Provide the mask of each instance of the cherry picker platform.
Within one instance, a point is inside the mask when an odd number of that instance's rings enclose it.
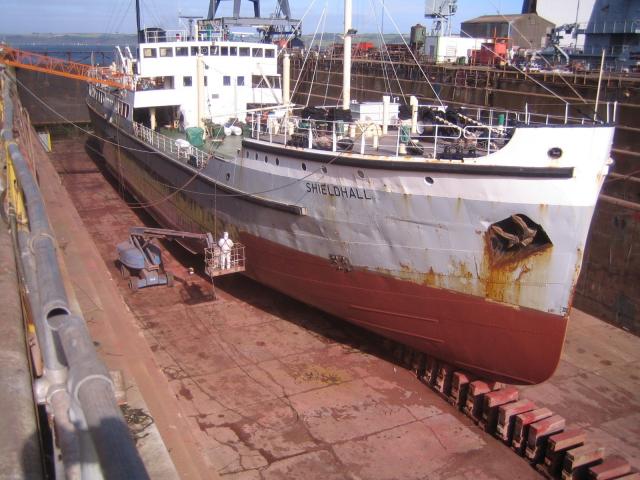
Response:
[[[166,271],[162,259],[162,251],[156,239],[192,241],[198,241],[205,244],[204,252],[205,272],[213,281],[214,277],[245,271],[245,248],[243,244],[231,242],[232,246],[226,250],[217,245],[211,233],[197,233],[158,228],[142,227],[132,227],[129,231],[129,240],[117,244],[118,266],[123,278],[129,278],[129,286],[132,291],[147,287],[161,285],[173,286],[174,278],[172,273]],[[224,261],[224,255],[228,255],[228,262]]]

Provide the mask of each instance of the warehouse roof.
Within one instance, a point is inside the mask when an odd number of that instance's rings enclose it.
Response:
[[[523,16],[530,15],[528,14],[511,14],[507,15],[485,15],[481,16],[462,22],[463,23],[495,23],[506,22],[510,23],[515,20]]]

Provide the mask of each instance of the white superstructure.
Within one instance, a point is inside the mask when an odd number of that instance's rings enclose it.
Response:
[[[137,58],[127,49],[117,58],[121,66],[131,65],[136,79],[134,92],[130,92],[127,101],[133,108],[139,122],[148,124],[152,129],[163,125],[177,127],[203,126],[204,120],[210,120],[214,123],[223,123],[236,118],[244,121],[248,107],[259,105],[273,105],[282,103],[281,80],[277,70],[278,47],[272,44],[227,40],[226,35],[209,32],[190,37],[186,31],[162,31],[160,35],[156,32],[144,32],[144,37],[138,47]]]

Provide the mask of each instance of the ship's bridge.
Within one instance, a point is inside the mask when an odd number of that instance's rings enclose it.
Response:
[[[146,38],[147,42],[140,44],[138,54],[139,61],[134,108],[179,106],[188,124],[197,124],[198,120],[196,104],[200,103],[205,117],[219,116],[219,121],[223,122],[232,117],[238,117],[248,104],[281,104],[281,82],[277,67],[278,47],[272,44],[214,39],[189,39],[181,33],[166,32],[162,37],[156,32]]]

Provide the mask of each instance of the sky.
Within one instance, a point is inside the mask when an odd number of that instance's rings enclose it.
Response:
[[[135,33],[135,0],[0,0],[0,7],[3,13],[0,17],[0,34],[61,33]],[[380,25],[384,25],[384,33],[408,33],[412,25],[419,23],[429,26],[431,21],[424,18],[425,0],[353,0],[354,28],[363,33],[377,32]],[[304,16],[303,33],[312,34],[319,25],[319,31],[334,32],[341,31],[343,0],[289,0],[294,18],[300,19]],[[209,0],[141,0],[143,26],[159,26],[166,29],[177,28],[179,15],[207,15]],[[453,21],[453,31],[458,32],[460,22],[483,14],[510,13],[520,13],[523,0],[458,0],[458,12]],[[231,15],[233,1],[225,1],[220,5],[219,15]],[[262,14],[273,12],[276,0],[262,0]],[[253,3],[244,0],[241,15],[252,16]],[[382,22],[383,5],[388,13]]]

